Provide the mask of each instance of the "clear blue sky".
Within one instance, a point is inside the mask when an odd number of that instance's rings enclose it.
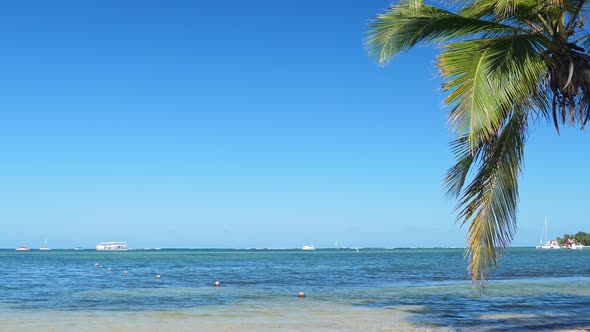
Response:
[[[94,246],[98,241],[125,240],[132,247],[299,247],[303,245],[332,246],[336,240],[343,246],[464,246],[464,233],[454,221],[454,201],[445,198],[441,182],[452,161],[446,117],[434,64],[435,50],[421,47],[383,68],[365,54],[362,42],[369,20],[387,7],[390,1],[20,1],[0,3],[0,247],[12,248],[26,241],[32,247],[40,246],[47,235],[52,247]],[[549,215],[551,235],[587,229],[588,134],[573,128],[558,137],[546,123],[538,123],[527,147],[525,175],[522,179],[520,222],[514,245],[534,245],[539,241],[544,215]]]

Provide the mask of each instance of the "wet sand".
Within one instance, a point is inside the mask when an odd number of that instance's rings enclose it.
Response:
[[[416,326],[409,321],[410,312],[402,309],[367,308],[295,299],[289,303],[270,303],[264,307],[246,304],[240,304],[229,306],[179,310],[121,312],[107,311],[30,311],[4,310],[0,312],[0,322],[1,330],[6,332],[35,331],[73,331],[86,332],[111,331],[124,332],[159,331],[321,331],[448,331],[448,329],[437,329],[431,326]]]

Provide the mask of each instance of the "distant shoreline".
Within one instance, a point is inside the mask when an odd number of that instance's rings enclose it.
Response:
[[[192,247],[173,247],[167,248],[164,247],[160,248],[130,248],[124,251],[154,251],[177,250],[212,250],[235,251],[306,251],[299,248],[238,248],[216,247],[200,247],[196,248]],[[400,250],[413,250],[454,249],[459,249],[464,250],[464,247],[397,247],[393,248],[383,247],[351,247],[341,248],[319,247],[315,251],[341,251],[372,250],[370,251],[383,250],[391,251]],[[96,249],[92,248],[75,249],[71,248],[52,248],[51,250],[45,252],[58,251],[97,251]],[[534,246],[510,247],[506,250],[515,249],[536,249],[535,245]],[[0,248],[3,251],[15,251],[15,248]],[[30,251],[44,251],[37,248],[30,248]],[[103,252],[115,252],[113,251],[100,251]]]

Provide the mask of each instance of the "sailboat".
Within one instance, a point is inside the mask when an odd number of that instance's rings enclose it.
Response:
[[[45,238],[45,242],[44,246],[43,246],[39,249],[43,251],[48,251],[52,249],[49,246],[48,248],[47,239],[47,235]]]
[[[542,234],[539,246],[537,246],[537,249],[561,249],[561,247],[556,240],[548,240],[547,238],[548,234],[547,227],[547,217],[545,217],[545,221],[544,230]],[[545,241],[545,245],[543,245],[543,235],[544,233]]]
[[[25,246],[19,247],[18,247],[14,250],[19,251],[30,251],[30,248],[27,246],[26,241],[24,245]]]

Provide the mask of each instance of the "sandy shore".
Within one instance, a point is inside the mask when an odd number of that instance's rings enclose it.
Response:
[[[212,307],[188,310],[119,312],[105,311],[25,311],[7,310],[0,312],[0,325],[5,332],[36,331],[73,331],[82,332],[115,331],[119,332],[162,331],[322,331],[446,331],[449,329],[436,329],[432,327],[412,324],[409,319],[410,314],[402,309],[368,308],[308,301],[304,300],[291,303],[270,303],[266,307],[244,304],[220,307]]]

